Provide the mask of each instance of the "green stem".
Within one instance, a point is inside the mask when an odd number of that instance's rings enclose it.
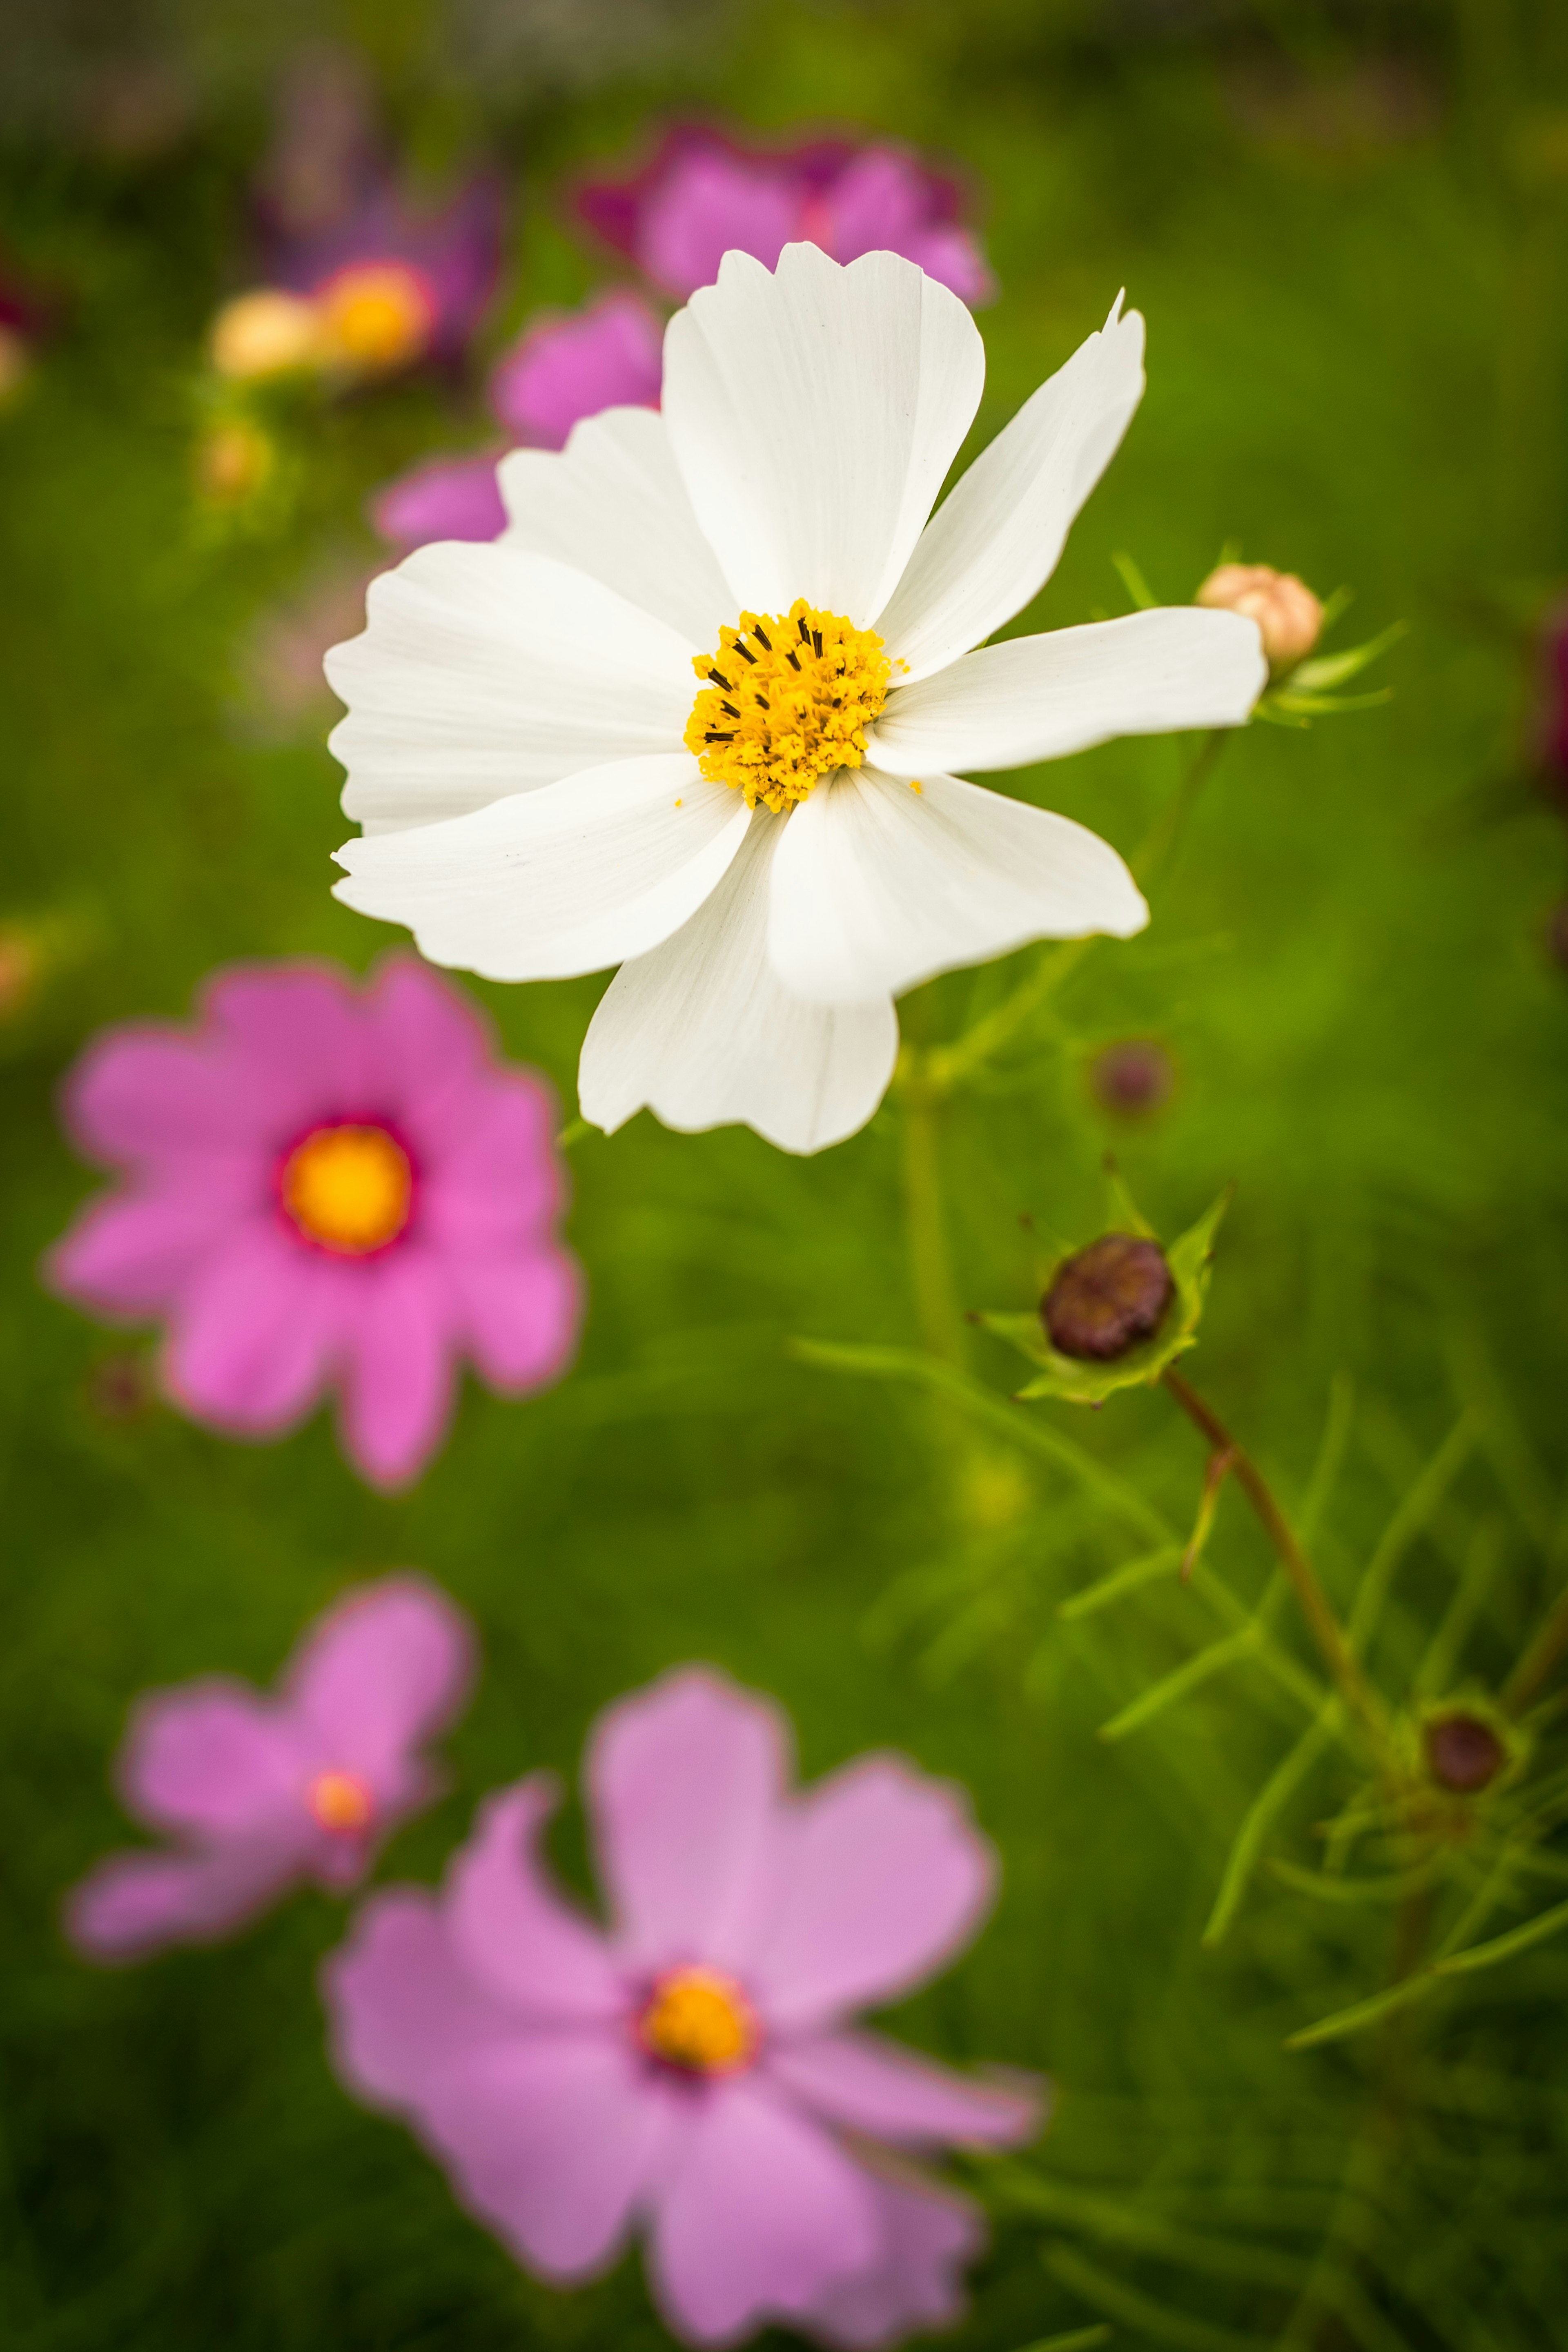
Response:
[[[1384,1710],[1349,1644],[1315,1572],[1259,1470],[1212,1409],[1171,1367],[1166,1367],[1163,1383],[1205,1436],[1214,1454],[1229,1454],[1229,1474],[1242,1488],[1280,1559],[1316,1643],[1344,1696],[1379,1742],[1384,1730]]]
[[[1503,1704],[1510,1714],[1521,1714],[1552,1674],[1568,1647],[1568,1589],[1558,1598],[1513,1670],[1502,1694]]]

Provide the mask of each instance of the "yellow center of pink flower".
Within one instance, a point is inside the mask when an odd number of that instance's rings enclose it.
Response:
[[[867,750],[865,730],[882,710],[894,667],[879,635],[798,599],[785,616],[742,612],[736,627],[722,626],[716,656],[694,657],[693,667],[707,683],[696,697],[684,738],[708,780],[741,790],[750,807],[762,802],[779,814],[805,798],[820,778],[838,768],[862,765]]]
[[[744,2070],[754,2057],[762,2037],[758,2021],[739,1984],[720,1971],[692,1965],[669,1970],[658,1979],[637,2022],[638,2038],[648,2052],[669,2065],[695,2074],[721,2075]]]
[[[428,346],[436,322],[436,310],[430,289],[420,274],[402,262],[380,261],[352,265],[337,273],[317,294],[317,310],[323,341],[330,355],[356,369],[372,372],[387,371],[417,360]]]
[[[283,1206],[300,1232],[318,1245],[341,1255],[360,1255],[380,1249],[396,1237],[407,1222],[412,1200],[412,1172],[406,1154],[390,1133],[381,1127],[344,1124],[316,1129],[293,1150],[281,1171],[280,1191]]]
[[[318,1775],[310,1786],[306,1801],[312,1815],[321,1829],[339,1833],[355,1832],[367,1827],[374,1811],[374,1800],[367,1785],[354,1774],[329,1769]]]

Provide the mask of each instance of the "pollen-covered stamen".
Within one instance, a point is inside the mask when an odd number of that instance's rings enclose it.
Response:
[[[859,767],[866,755],[866,730],[882,710],[894,667],[876,632],[856,628],[848,620],[811,607],[802,598],[783,616],[743,612],[735,627],[721,627],[717,655],[694,657],[693,668],[705,684],[696,697],[685,737],[686,747],[698,756],[705,777],[742,792],[749,806],[761,803],[780,813],[805,797],[818,779],[839,767]]]
[[[385,1247],[404,1231],[412,1206],[413,1175],[407,1155],[394,1136],[379,1126],[345,1123],[317,1128],[294,1149],[281,1168],[278,1181],[281,1205],[304,1239],[337,1255],[362,1256]]]
[[[751,2065],[762,2041],[760,2025],[739,1983],[720,1971],[695,1965],[672,1969],[659,1977],[637,2021],[637,2037],[647,2053],[680,2072],[707,2075],[731,2074]]]

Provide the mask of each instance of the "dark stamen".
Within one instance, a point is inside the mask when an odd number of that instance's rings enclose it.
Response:
[[[733,649],[742,655],[749,664],[755,666],[756,656],[745,645],[741,639],[737,637]]]
[[[710,680],[728,691],[734,691],[731,681],[726,678],[715,668],[710,668],[707,674]]]
[[[765,709],[771,709],[771,705],[767,698],[758,691],[753,698],[758,706]]]
[[[812,640],[816,656],[821,659],[823,653],[823,644],[822,634],[820,630],[813,630],[812,635]]]
[[[773,651],[772,643],[760,625],[753,625],[752,634],[756,635],[763,649],[769,652]]]
[[[810,645],[812,634],[803,615],[797,619],[798,633],[803,643]]]
[[[730,742],[735,740],[733,731],[728,732],[709,730],[705,733],[704,740],[708,742]]]
[[[721,709],[728,714],[739,719],[742,714],[735,707],[726,700],[721,703]]]
[[[797,656],[792,648],[787,654],[785,657],[793,667],[798,672],[802,668]]]

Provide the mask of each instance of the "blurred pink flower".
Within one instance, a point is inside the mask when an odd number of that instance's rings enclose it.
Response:
[[[498,452],[487,454],[436,458],[425,462],[384,486],[372,499],[370,512],[374,527],[387,543],[405,551],[438,541],[489,541],[499,536],[507,520],[497,480]]]
[[[233,968],[208,981],[197,1030],[146,1023],[110,1029],[93,1042],[68,1080],[64,1117],[83,1154],[123,1171],[124,1186],[90,1204],[47,1260],[46,1276],[59,1293],[106,1318],[165,1322],[164,1377],[173,1397],[191,1416],[233,1434],[272,1436],[298,1423],[329,1388],[342,1390],[342,1443],[363,1475],[383,1487],[412,1480],[442,1440],[452,1406],[457,1360],[466,1354],[493,1388],[523,1394],[557,1376],[572,1352],[579,1313],[579,1276],[554,1234],[564,1186],[552,1142],[554,1100],[536,1073],[496,1063],[483,1021],[458,991],[409,954],[392,954],[362,992],[339,968],[299,961]]]
[[[318,230],[300,235],[275,234],[269,243],[269,283],[312,299],[349,357],[368,365],[389,366],[426,357],[448,359],[460,355],[493,297],[500,271],[503,200],[500,183],[485,173],[468,180],[445,205],[436,209],[415,202],[386,174],[373,179],[350,210]]]
[[[405,2116],[448,2169],[460,2197],[530,2267],[564,2283],[607,2268],[636,2219],[647,2221],[653,2288],[671,2327],[699,2344],[729,2342],[773,2317],[795,2322],[838,2344],[873,2346],[952,2317],[962,2298],[958,2273],[984,2239],[978,2212],[895,2150],[933,2153],[951,2143],[1012,2145],[1031,2137],[1042,2115],[1038,2085],[972,2081],[849,2023],[853,2011],[902,1995],[968,1942],[993,1894],[994,1859],[960,1792],[893,1756],[867,1756],[804,1793],[791,1791],[788,1727],[774,1707],[707,1670],[686,1668],[610,1707],[592,1736],[585,1781],[614,1924],[605,1932],[553,1892],[537,1855],[537,1839],[558,1795],[541,1773],[489,1798],[440,1895],[408,1887],[373,1896],[323,1975],[340,2074],[365,2100]]]
[[[738,247],[773,269],[785,243],[809,240],[843,264],[878,248],[902,254],[973,305],[995,290],[978,242],[959,222],[960,189],[952,178],[931,171],[909,152],[884,144],[856,148],[841,142],[813,142],[783,152],[748,151],[707,128],[687,124],[669,131],[651,162],[631,178],[591,180],[578,191],[578,209],[588,226],[673,298],[683,300],[699,288],[714,282],[723,252]]]
[[[116,1769],[124,1808],[144,1825],[171,1838],[173,1846],[110,1854],[67,1898],[66,1923],[70,1940],[89,1958],[132,1961],[169,1944],[215,1942],[306,1879],[338,1892],[359,1881],[394,1826],[439,1794],[440,1775],[416,1750],[460,1713],[474,1676],[475,1645],[468,1620],[435,1586],[405,1574],[352,1592],[318,1622],[294,1654],[273,1697],[231,1677],[209,1677],[143,1697],[134,1713]]]

